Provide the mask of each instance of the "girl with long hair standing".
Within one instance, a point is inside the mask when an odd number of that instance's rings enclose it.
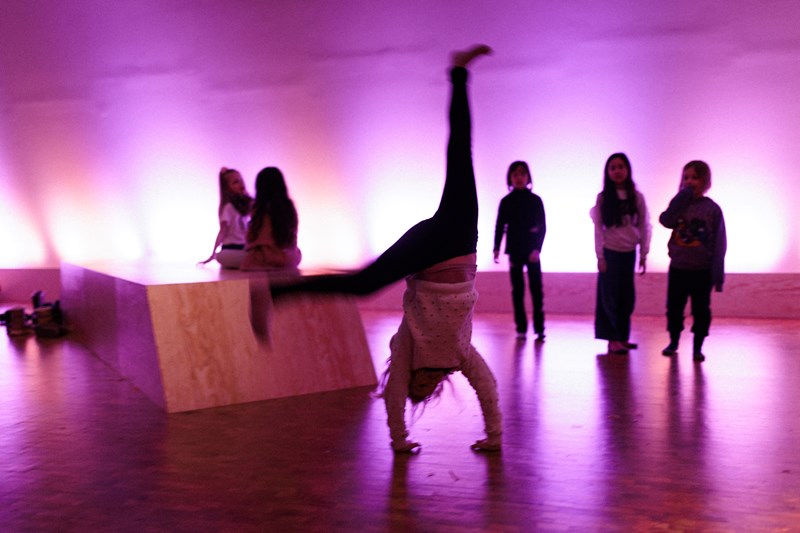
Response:
[[[595,338],[608,340],[608,353],[624,354],[638,346],[630,341],[631,319],[635,304],[634,274],[636,259],[636,248],[639,247],[639,270],[642,275],[646,272],[646,259],[649,251],[652,229],[644,196],[636,188],[629,159],[623,152],[610,155],[605,165],[603,190],[597,196],[596,205],[589,211],[595,227],[595,245],[598,273],[595,321]]]

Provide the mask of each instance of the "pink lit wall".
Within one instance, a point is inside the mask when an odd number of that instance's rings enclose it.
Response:
[[[223,164],[241,169],[251,190],[256,171],[269,164],[283,169],[301,217],[300,242],[307,266],[354,267],[376,255],[412,224],[435,210],[443,179],[448,87],[444,71],[449,50],[475,42],[490,43],[497,53],[475,65],[471,88],[474,122],[474,153],[481,205],[479,252],[482,270],[505,269],[490,262],[496,203],[505,193],[504,174],[511,160],[527,159],[548,212],[548,234],[542,260],[547,271],[589,272],[595,269],[589,208],[601,186],[602,166],[610,152],[625,151],[633,162],[635,179],[648,200],[655,226],[650,268],[665,271],[667,233],[656,220],[677,188],[681,166],[695,157],[709,161],[715,177],[710,195],[725,209],[729,238],[728,271],[800,273],[799,187],[800,151],[800,3],[794,0],[744,1],[454,1],[430,2],[187,0],[30,0],[3,2],[0,21],[0,268],[56,267],[60,260],[139,259],[194,262],[208,255],[216,230],[216,172]]]

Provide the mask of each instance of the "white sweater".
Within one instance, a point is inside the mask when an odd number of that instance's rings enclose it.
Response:
[[[636,190],[636,203],[638,214],[633,221],[630,215],[624,215],[622,226],[607,227],[603,225],[600,207],[602,199],[602,193],[598,194],[595,206],[589,211],[595,227],[595,250],[598,259],[604,259],[603,248],[618,252],[633,252],[638,244],[640,257],[646,257],[649,252],[652,230],[649,213],[643,195]],[[626,196],[624,191],[617,190],[619,198],[624,200]]]
[[[405,411],[412,371],[419,368],[439,368],[461,371],[475,390],[482,410],[487,436],[499,436],[502,432],[502,421],[495,378],[481,356],[471,344],[472,313],[477,294],[474,288],[474,280],[460,283],[439,283],[417,280],[409,277],[403,300],[404,316],[397,332],[390,341],[391,356],[388,376],[383,395],[385,400],[390,434],[393,441],[404,440],[408,435],[405,419]]]

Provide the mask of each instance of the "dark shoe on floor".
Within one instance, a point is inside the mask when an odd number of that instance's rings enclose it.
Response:
[[[613,354],[618,354],[622,355],[628,353],[628,349],[626,348],[624,343],[620,341],[610,341],[608,344],[608,353]]]
[[[693,360],[697,362],[701,362],[705,360],[705,355],[701,353],[703,352],[695,351],[693,355]]]
[[[638,348],[638,344],[627,341],[624,341],[623,344],[628,350],[636,349]]]
[[[538,342],[544,342],[545,338],[545,334],[543,333],[537,333],[537,335],[535,341]]]
[[[18,307],[7,310],[4,315],[4,319],[8,336],[21,336],[29,334],[31,331],[30,324],[23,308]]]
[[[678,349],[678,345],[676,344],[670,343],[669,345],[662,350],[662,355],[667,356],[672,356],[677,354]]]

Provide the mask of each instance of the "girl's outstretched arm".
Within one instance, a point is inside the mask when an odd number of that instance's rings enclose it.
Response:
[[[721,209],[719,211],[719,219],[716,231],[712,261],[712,283],[716,292],[722,292],[725,277],[724,270],[724,260],[727,248],[727,239],[724,218]]]
[[[643,194],[637,192],[637,197],[639,201],[639,205],[638,209],[640,220],[640,240],[639,244],[640,266],[640,274],[644,274],[646,271],[646,259],[649,253],[652,234],[652,225],[650,221],[650,216],[645,199]]]
[[[388,373],[384,387],[380,394],[385,402],[392,449],[396,452],[410,452],[419,447],[419,443],[407,440],[409,434],[405,421],[405,410],[411,376],[411,357],[412,353],[411,338],[405,319],[403,319],[397,332],[390,341],[390,357]]]
[[[216,257],[216,253],[222,243],[223,236],[226,230],[227,222],[222,222],[216,238],[215,241],[214,247],[211,254],[207,259],[202,261],[197,264],[199,265],[203,265],[208,263]]]
[[[500,410],[496,379],[482,357],[471,344],[468,355],[462,366],[461,371],[475,390],[482,410],[487,438],[479,440],[472,445],[473,449],[485,451],[500,451],[502,438],[502,415]]]

